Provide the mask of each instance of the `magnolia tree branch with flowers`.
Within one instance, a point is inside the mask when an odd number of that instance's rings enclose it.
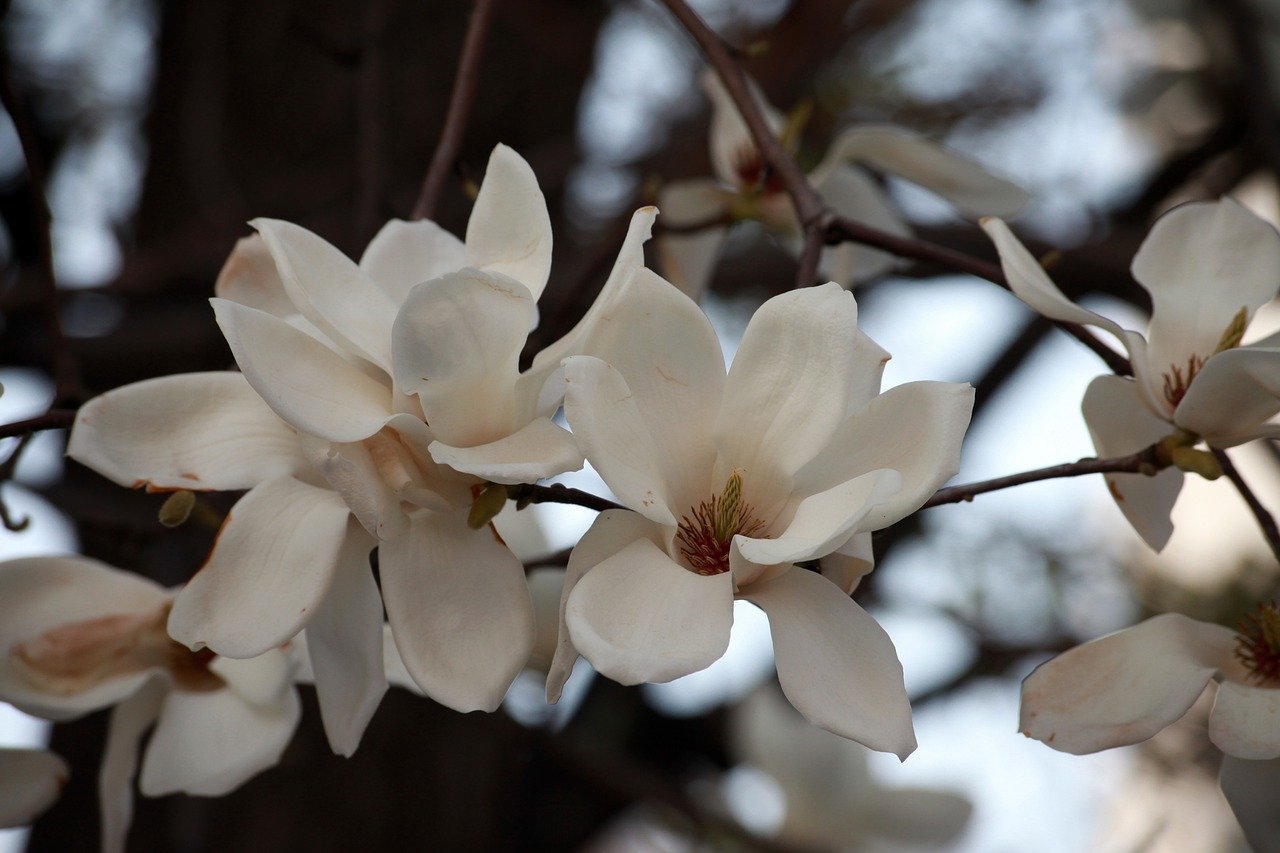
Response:
[[[1279,560],[1277,525],[1226,451],[1280,439],[1280,340],[1250,327],[1280,288],[1280,233],[1231,196],[1186,201],[1156,219],[1132,260],[1131,274],[1151,298],[1145,334],[1071,300],[1006,222],[1034,197],[996,169],[900,126],[869,125],[844,128],[811,170],[796,162],[805,111],[785,116],[769,105],[726,44],[683,0],[662,3],[705,56],[712,177],[668,182],[632,214],[597,296],[565,334],[533,353],[525,345],[546,317],[542,296],[553,276],[553,221],[534,164],[495,139],[461,237],[431,219],[459,158],[489,30],[502,5],[478,0],[470,23],[439,142],[410,219],[389,218],[356,259],[308,228],[279,218],[253,218],[209,289],[209,309],[235,361],[234,369],[162,374],[79,401],[49,258],[45,310],[59,392],[45,413],[0,425],[0,438],[70,427],[65,454],[119,488],[165,494],[160,523],[217,526],[211,550],[172,586],[72,553],[0,561],[0,700],[34,716],[60,722],[110,708],[97,786],[101,849],[126,850],[136,794],[222,797],[279,763],[304,714],[298,685],[313,685],[327,742],[334,754],[354,757],[391,686],[458,712],[495,713],[531,672],[555,706],[597,673],[621,685],[664,684],[707,669],[725,656],[743,602],[767,618],[778,688],[809,728],[763,693],[737,729],[742,753],[803,790],[776,841],[712,800],[678,796],[676,809],[751,846],[844,845],[858,828],[819,809],[820,730],[905,761],[918,747],[911,699],[896,643],[862,600],[885,532],[924,510],[1035,482],[1095,475],[1152,553],[1172,541],[1171,510],[1186,480],[1228,477]],[[1235,629],[1168,611],[1042,662],[1022,684],[1020,731],[1056,750],[1079,754],[1145,741],[1188,714],[1213,682],[1207,737],[1223,754],[1221,789],[1257,849],[1277,849],[1280,745],[1280,611],[1258,594]],[[884,279],[914,260],[996,282],[1088,347],[1102,362],[1079,407],[1098,456],[955,485],[975,404],[971,385],[933,379],[882,387],[889,353],[860,327],[858,286]],[[798,255],[794,278],[755,308],[731,357],[700,302],[737,225]],[[917,237],[882,176],[903,177],[980,222],[999,264]],[[0,822],[26,825],[56,800],[68,766],[51,752],[0,749]],[[526,545],[534,504],[568,504],[597,514],[555,571]],[[921,792],[947,825],[920,837],[941,845],[962,831],[971,809],[953,794]],[[36,211],[48,208],[39,158],[6,78],[5,102],[18,127]],[[835,753],[862,793],[872,789],[862,751]],[[595,492],[551,481],[589,466],[601,479]],[[893,826],[878,806],[858,813],[861,825]],[[787,767],[790,739],[805,764]]]

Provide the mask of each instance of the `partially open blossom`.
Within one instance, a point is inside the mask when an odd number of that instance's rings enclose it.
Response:
[[[70,772],[66,762],[54,753],[42,749],[0,748],[0,828],[20,827],[31,823],[55,802],[67,780]]]
[[[1185,204],[1157,220],[1132,262],[1133,277],[1152,295],[1152,317],[1146,335],[1124,329],[1110,319],[1070,302],[1001,220],[987,219],[982,225],[994,241],[1011,289],[1031,307],[1051,319],[1094,326],[1113,334],[1128,352],[1134,377],[1099,376],[1088,388],[1081,408],[1100,456],[1117,456],[1136,452],[1178,430],[1185,444],[1202,440],[1213,448],[1230,447],[1259,437],[1280,437],[1280,425],[1269,421],[1280,412],[1280,341],[1269,338],[1242,346],[1247,326],[1259,307],[1275,297],[1280,286],[1280,233],[1236,202],[1226,197],[1220,201]],[[1182,484],[1182,473],[1168,468],[1155,477],[1116,473],[1106,476],[1113,495],[1132,526],[1153,549],[1161,550],[1173,532],[1169,516]]]
[[[1209,721],[1208,736],[1226,755],[1253,760],[1280,758],[1280,610],[1266,604],[1242,620],[1237,631],[1174,614],[1164,614],[1074,648],[1038,667],[1024,682],[1022,694],[1021,731],[1063,752],[1083,754],[1146,740],[1184,715],[1210,682],[1217,682],[1217,693]]]
[[[758,219],[796,254],[802,247],[802,233],[792,203],[779,179],[769,170],[729,94],[713,70],[703,75],[703,87],[711,100],[710,151],[714,175],[710,178],[676,181],[662,188],[658,200],[665,224],[677,230],[661,234],[655,242],[664,275],[697,300],[711,277],[716,259],[733,220]],[[902,237],[912,234],[909,225],[867,169],[897,175],[934,192],[968,215],[1013,216],[1029,199],[1021,188],[991,173],[974,160],[934,144],[912,131],[892,126],[867,125],[849,128],[837,135],[817,167],[807,177],[836,213]],[[874,278],[892,269],[898,263],[892,255],[871,247],[848,243],[822,250],[818,273],[845,286]],[[797,129],[753,88],[768,125],[788,147],[795,147]],[[687,234],[677,231],[699,225]]]
[[[625,684],[671,680],[711,665],[727,648],[735,598],[747,599],[767,612],[773,634],[779,678],[791,702],[814,723],[878,749],[906,756],[915,744],[900,664],[888,635],[848,594],[869,566],[870,533],[913,512],[958,467],[959,447],[971,410],[972,388],[945,383],[913,382],[877,396],[886,353],[858,330],[855,298],[834,283],[779,296],[766,302],[752,318],[727,378],[719,344],[706,316],[684,294],[648,270],[640,269],[584,342],[585,355],[565,360],[566,415],[588,459],[627,508],[602,513],[572,553],[566,578],[560,644],[547,686],[554,700],[580,651],[600,672]],[[823,559],[823,575],[795,567],[797,562]]]
[[[31,714],[60,722],[114,705],[99,780],[104,851],[122,851],[132,812],[132,782],[138,767],[138,746],[146,731],[155,724],[142,757],[139,788],[148,797],[178,792],[210,796],[223,795],[278,761],[298,722],[301,707],[293,683],[294,662],[285,650],[273,649],[251,660],[232,660],[204,651],[194,652],[169,638],[164,628],[173,593],[148,580],[81,557],[43,557],[0,562],[0,698]]]

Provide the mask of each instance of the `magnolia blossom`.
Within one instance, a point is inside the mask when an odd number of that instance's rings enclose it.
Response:
[[[300,703],[293,684],[294,662],[286,650],[272,649],[251,660],[220,658],[206,650],[194,652],[168,638],[165,625],[174,594],[149,580],[79,556],[14,559],[0,564],[0,699],[36,716],[61,722],[113,705],[99,783],[104,851],[122,851],[132,812],[132,780],[138,768],[138,743],[154,723],[141,763],[139,788],[147,797],[179,792],[210,796],[223,795],[278,761],[300,718]],[[6,791],[11,777],[0,772]]]
[[[463,242],[429,222],[388,222],[357,264],[299,225],[257,219],[258,236],[240,241],[219,278],[214,311],[243,373],[192,374],[151,380],[112,391],[81,408],[68,453],[121,484],[157,490],[250,489],[233,509],[205,566],[181,593],[169,619],[169,632],[181,642],[231,657],[254,657],[307,629],[326,728],[335,751],[350,755],[384,692],[382,616],[383,603],[406,667],[427,695],[456,710],[494,709],[527,659],[534,640],[533,610],[520,561],[488,530],[471,530],[467,512],[483,482],[522,483],[582,466],[573,438],[550,420],[562,396],[559,381],[541,391],[600,307],[523,373],[516,370],[519,352],[536,318],[535,302],[548,277],[551,246],[549,216],[532,170],[513,150],[495,148]],[[641,259],[653,212],[639,212],[605,293]],[[373,546],[380,547],[381,598],[367,561]]]
[[[804,240],[790,199],[776,175],[770,172],[729,94],[713,71],[707,70],[701,82],[712,103],[709,144],[714,177],[673,182],[662,188],[658,201],[667,225],[677,229],[703,225],[687,233],[663,232],[655,242],[665,276],[696,300],[705,288],[732,220],[758,219],[797,255]],[[940,195],[965,214],[1011,216],[1024,206],[1029,196],[1017,186],[992,174],[976,161],[932,143],[910,130],[889,126],[868,125],[849,128],[838,135],[808,179],[830,207],[839,214],[899,236],[910,236],[911,228],[867,169],[898,175]],[[897,258],[874,248],[847,243],[822,250],[819,273],[846,286],[876,277],[894,268]],[[795,147],[795,128],[752,87],[768,125],[789,147]]]
[[[1037,668],[1023,683],[1021,725],[1023,733],[1066,753],[1083,754],[1146,740],[1184,715],[1212,680],[1218,685],[1208,728],[1209,739],[1228,755],[1251,760],[1280,758],[1280,613],[1268,605],[1241,623],[1241,632],[1174,614],[1164,614],[1067,651]]]
[[[1201,439],[1211,447],[1226,448],[1260,437],[1280,437],[1280,425],[1269,422],[1280,410],[1280,341],[1273,336],[1242,347],[1244,331],[1258,308],[1275,297],[1280,284],[1280,234],[1231,198],[1180,206],[1157,220],[1130,267],[1135,278],[1152,295],[1152,318],[1145,336],[1068,301],[1037,262],[1001,220],[987,219],[982,225],[994,241],[1012,290],[1031,307],[1051,319],[1094,326],[1113,334],[1128,352],[1134,377],[1100,376],[1089,385],[1081,408],[1100,456],[1132,454],[1180,429],[1182,442],[1192,444]],[[1153,478],[1127,473],[1106,476],[1118,505],[1139,535],[1158,552],[1173,532],[1169,516],[1183,482],[1182,472],[1170,467]]]
[[[719,344],[708,320],[688,297],[647,269],[639,269],[583,344],[586,354],[565,360],[566,415],[588,459],[627,509],[603,512],[571,554],[562,601],[560,643],[548,682],[548,698],[556,699],[579,652],[608,677],[627,684],[671,680],[706,667],[720,657],[728,645],[734,598],[747,599],[767,612],[774,641],[779,679],[789,698],[812,722],[872,747],[906,756],[916,745],[900,665],[888,634],[847,595],[870,565],[870,533],[911,513],[957,469],[960,443],[971,412],[972,389],[966,385],[914,382],[877,396],[886,353],[858,330],[855,298],[834,283],[774,297],[755,312],[727,378]],[[822,574],[796,567],[796,562],[823,559]]]
[[[20,827],[31,823],[56,801],[68,779],[70,771],[65,761],[54,753],[38,749],[0,748],[0,828]]]

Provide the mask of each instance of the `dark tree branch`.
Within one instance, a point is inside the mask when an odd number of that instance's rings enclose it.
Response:
[[[799,288],[812,286],[817,279],[818,269],[825,240],[823,233],[819,228],[811,228],[806,230],[804,243],[797,270],[795,282],[795,286]]]
[[[45,414],[25,420],[0,425],[0,438],[20,436],[39,431],[68,428],[74,423],[76,411],[71,409],[51,409]]]
[[[1227,478],[1231,481],[1253,514],[1274,556],[1280,562],[1280,531],[1273,516],[1262,504],[1224,451],[1216,448],[1212,451]]]
[[[1249,125],[1249,141],[1267,170],[1276,178],[1280,178],[1280,115],[1269,82],[1269,58],[1261,40],[1266,37],[1266,24],[1249,0],[1219,0],[1208,5],[1221,15],[1233,42],[1238,60],[1238,78],[1246,100],[1246,114]]]
[[[383,116],[384,76],[384,60],[381,44],[390,10],[390,0],[369,0],[364,12],[363,39],[357,70],[357,102],[356,106],[358,191],[356,210],[356,223],[362,240],[368,240],[378,226],[382,211],[380,207],[385,177],[385,137]]]
[[[518,503],[558,503],[576,505],[599,511],[626,508],[619,504],[584,491],[559,484],[540,485],[536,484],[522,484],[508,487],[508,497]]]
[[[438,201],[450,171],[457,159],[474,99],[478,80],[481,55],[492,18],[495,0],[475,0],[459,61],[457,74],[440,140],[435,151],[412,214],[413,220],[434,218]]]

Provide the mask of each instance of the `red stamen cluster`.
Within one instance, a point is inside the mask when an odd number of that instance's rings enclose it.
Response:
[[[1244,616],[1237,624],[1237,645],[1234,656],[1248,669],[1251,681],[1264,686],[1280,686],[1280,610],[1274,601],[1260,605],[1252,612]]]
[[[746,145],[739,152],[735,160],[735,169],[741,186],[745,192],[753,194],[771,194],[785,191],[783,183],[775,172],[769,168],[754,145]]]
[[[696,574],[707,576],[715,575],[729,571],[729,550],[734,535],[752,536],[765,527],[765,521],[754,517],[752,506],[732,498],[730,503],[722,496],[714,496],[708,501],[703,501],[688,515],[681,517],[676,537],[680,545],[680,551]]]
[[[1170,365],[1170,372],[1163,374],[1163,392],[1166,399],[1173,407],[1177,407],[1185,395],[1192,381],[1205,363],[1205,359],[1193,354],[1188,358],[1185,371],[1178,365]]]

